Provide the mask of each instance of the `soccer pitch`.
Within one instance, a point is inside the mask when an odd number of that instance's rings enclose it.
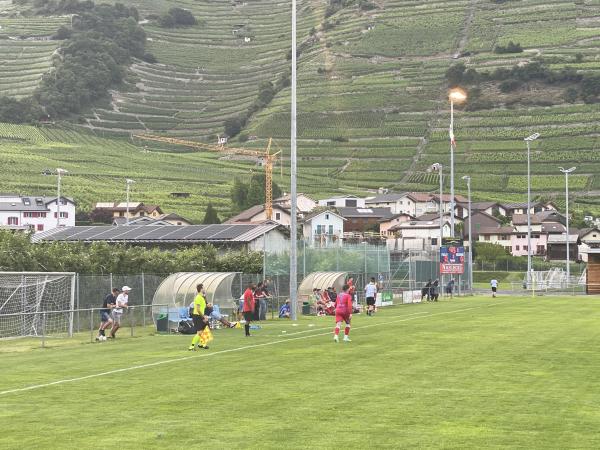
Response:
[[[3,448],[345,448],[491,448],[600,448],[600,421],[598,297],[472,297],[440,302],[391,307],[380,311],[376,316],[354,315],[350,343],[332,342],[332,317],[302,317],[296,326],[283,320],[264,321],[251,339],[243,337],[243,329],[217,330],[210,349],[188,353],[189,336],[143,335],[132,339],[125,327],[116,341],[90,344],[78,339],[49,341],[49,349],[23,340],[0,341],[0,440]]]

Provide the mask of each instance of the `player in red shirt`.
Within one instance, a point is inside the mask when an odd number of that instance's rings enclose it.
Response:
[[[344,332],[344,341],[350,342],[349,336],[353,305],[351,295],[348,293],[349,287],[346,283],[342,288],[342,292],[338,294],[335,303],[336,326],[334,332],[334,341],[339,343],[339,333],[343,321],[346,324]]]
[[[250,283],[245,291],[243,295],[244,300],[243,303],[243,314],[245,321],[245,326],[244,324],[245,332],[245,336],[250,336],[250,323],[253,317],[255,306],[255,299],[254,295],[255,285],[252,283]]]

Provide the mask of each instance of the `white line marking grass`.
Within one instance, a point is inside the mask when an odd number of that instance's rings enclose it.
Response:
[[[65,379],[26,387],[0,391],[0,396],[9,394],[34,390],[57,385],[70,383],[125,372],[152,367],[198,358],[205,358],[245,350],[264,347],[299,340],[322,336],[331,334],[331,327],[327,327],[328,331],[304,336],[300,336],[272,341],[265,343],[249,345],[210,353],[198,354],[138,365],[97,373],[79,377]],[[353,328],[353,330],[384,326],[395,323],[403,322],[416,319],[456,313],[481,308],[485,305],[470,307],[436,313],[414,315],[410,317],[403,316],[403,319],[392,320],[365,325]],[[308,330],[309,332],[320,331],[324,328]]]

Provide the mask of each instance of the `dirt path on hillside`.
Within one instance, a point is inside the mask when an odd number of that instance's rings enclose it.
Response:
[[[401,178],[400,183],[407,183],[414,172],[418,163],[422,157],[424,151],[427,146],[432,131],[437,123],[443,107],[446,103],[446,91],[445,86],[441,86],[441,91],[438,100],[438,106],[428,119],[426,131],[421,141],[417,146],[415,154],[411,166],[405,172],[404,176]],[[468,8],[465,17],[459,37],[457,46],[452,55],[460,55],[463,51],[468,41],[470,29],[474,17],[477,0],[471,0]]]

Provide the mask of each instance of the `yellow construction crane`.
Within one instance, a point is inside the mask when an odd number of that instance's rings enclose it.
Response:
[[[272,154],[270,153],[272,138],[269,138],[268,144],[265,151],[240,148],[226,147],[223,139],[218,139],[218,145],[214,145],[175,138],[166,137],[147,134],[134,134],[131,136],[140,139],[166,143],[175,145],[179,145],[211,151],[221,152],[239,155],[243,155],[255,157],[264,161],[265,171],[265,213],[268,220],[272,219],[272,174],[273,166],[277,158],[281,151]]]

